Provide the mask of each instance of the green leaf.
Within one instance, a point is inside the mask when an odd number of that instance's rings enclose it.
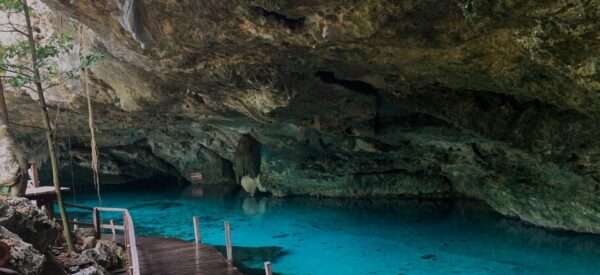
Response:
[[[0,10],[2,10],[14,12],[22,12],[24,11],[24,7],[21,0],[0,0]]]
[[[106,57],[103,54],[99,53],[93,53],[81,57],[80,62],[82,68],[88,68],[92,67],[101,60]]]

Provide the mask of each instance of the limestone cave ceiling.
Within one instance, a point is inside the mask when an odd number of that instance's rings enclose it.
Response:
[[[53,30],[77,32],[77,42],[86,46],[71,53],[101,51],[106,57],[90,70],[104,174],[132,179],[148,177],[148,170],[185,177],[194,171],[205,171],[208,181],[226,182],[235,178],[232,164],[239,139],[247,133],[261,143],[260,188],[276,195],[373,196],[474,197],[485,201],[500,212],[540,225],[589,232],[600,232],[599,184],[600,176],[599,118],[600,108],[600,25],[600,1],[552,0],[539,1],[481,0],[414,1],[370,0],[285,1],[251,0],[127,0],[88,1],[42,0],[52,9],[42,16],[73,19],[60,25],[63,20],[50,20]],[[86,108],[78,80],[69,80],[49,92],[53,109],[63,111],[61,138],[71,137],[77,145],[79,165],[86,168],[87,140]],[[12,110],[21,125],[35,125],[37,115],[30,99],[14,96]],[[22,142],[41,155],[34,133],[36,129],[19,127]]]

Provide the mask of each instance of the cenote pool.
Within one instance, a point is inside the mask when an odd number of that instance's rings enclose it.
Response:
[[[200,215],[204,242],[216,246],[224,245],[223,220],[229,220],[232,225],[232,237],[235,248],[237,266],[243,265],[247,274],[264,274],[261,269],[263,260],[271,260],[275,271],[280,274],[600,274],[600,237],[548,231],[496,215],[483,205],[476,202],[393,200],[350,200],[295,198],[284,199],[270,198],[248,198],[234,194],[226,195],[219,191],[205,191],[203,197],[191,196],[199,192],[187,189],[171,190],[144,187],[125,189],[120,186],[118,191],[104,188],[102,206],[130,208],[139,235],[172,237],[193,241],[192,215]],[[69,200],[92,206],[97,205],[96,197],[90,191],[89,195],[77,194],[77,198]],[[90,214],[83,212],[71,212],[73,217],[89,221]]]

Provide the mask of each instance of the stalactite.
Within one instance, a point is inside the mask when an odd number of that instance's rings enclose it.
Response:
[[[255,178],[259,175],[260,171],[261,160],[260,151],[260,143],[249,134],[244,134],[240,139],[234,155],[234,169],[236,176],[237,182],[241,184],[241,181],[244,176],[249,176]]]

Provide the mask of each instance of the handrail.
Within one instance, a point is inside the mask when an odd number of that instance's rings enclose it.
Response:
[[[83,205],[76,204],[64,202],[63,205],[67,207],[73,208],[86,210],[93,211],[94,208],[92,207],[87,206]]]
[[[130,214],[127,209],[120,208],[116,208],[94,207],[93,210],[93,214],[94,226],[96,231],[97,237],[101,237],[101,233],[103,228],[107,228],[102,223],[100,217],[100,212],[117,212],[122,213],[123,217],[123,226],[112,226],[112,230],[113,229],[123,230],[124,234],[124,238],[125,246],[128,252],[129,260],[129,274],[134,275],[141,275],[140,270],[139,259],[136,240],[134,224]]]

